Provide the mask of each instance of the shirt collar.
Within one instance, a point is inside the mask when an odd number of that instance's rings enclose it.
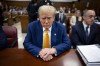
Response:
[[[60,13],[58,14],[63,15],[65,13]]]
[[[82,24],[83,23],[84,28],[86,28],[88,26],[83,20]],[[90,24],[89,27],[90,29]]]
[[[52,25],[49,29],[49,31],[51,31]],[[43,26],[43,31],[44,33],[45,29]]]

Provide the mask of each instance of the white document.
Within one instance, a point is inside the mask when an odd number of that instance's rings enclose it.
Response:
[[[83,60],[86,64],[88,66],[99,66],[100,64],[100,46],[98,45],[79,45],[81,46],[77,46],[77,50],[81,56]]]

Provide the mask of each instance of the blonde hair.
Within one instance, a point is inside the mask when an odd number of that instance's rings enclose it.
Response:
[[[56,11],[56,10],[53,6],[49,5],[45,5],[41,6],[38,10],[38,14],[40,15],[42,13],[52,13],[55,17]]]

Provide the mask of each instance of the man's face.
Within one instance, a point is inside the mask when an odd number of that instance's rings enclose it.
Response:
[[[55,17],[54,16],[52,13],[43,13],[39,15],[40,23],[41,21],[42,27],[44,27],[46,29],[50,28],[52,25]]]
[[[64,12],[63,11],[63,8],[61,6],[60,8],[60,13]]]
[[[76,16],[81,16],[80,12],[78,12],[77,11]]]
[[[86,24],[91,25],[93,24],[95,16],[95,12],[93,11],[89,11],[87,15],[85,16],[83,16],[83,18],[86,23]]]

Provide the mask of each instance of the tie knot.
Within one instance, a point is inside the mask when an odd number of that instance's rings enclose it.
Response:
[[[87,25],[86,29],[90,28],[89,27],[89,25]]]
[[[49,29],[47,28],[45,28],[45,31],[49,31]]]
[[[45,34],[48,34],[48,31],[50,30],[45,30]]]

